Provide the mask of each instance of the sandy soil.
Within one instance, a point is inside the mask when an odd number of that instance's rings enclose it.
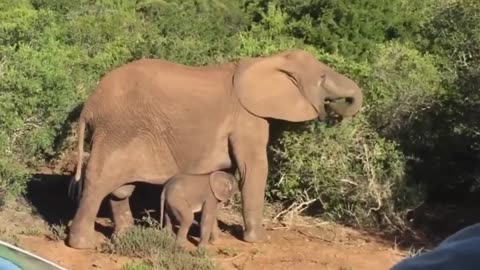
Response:
[[[325,224],[320,226],[309,226],[303,225],[299,227],[288,229],[281,227],[271,227],[268,231],[270,238],[268,242],[261,244],[251,244],[241,241],[227,233],[223,233],[222,238],[217,245],[209,247],[209,252],[220,267],[225,270],[236,269],[252,270],[256,269],[277,270],[298,269],[307,270],[311,269],[342,270],[384,270],[388,269],[397,262],[402,259],[402,255],[392,244],[350,229],[331,224]],[[98,251],[85,251],[72,249],[66,246],[63,241],[53,241],[44,236],[20,236],[19,246],[40,255],[69,269],[75,270],[100,269],[108,269],[115,270],[120,269],[125,263],[133,261],[133,258],[121,257],[115,255],[102,253]],[[104,237],[99,233],[98,237]]]

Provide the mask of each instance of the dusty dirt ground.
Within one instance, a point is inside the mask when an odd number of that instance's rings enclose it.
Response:
[[[256,269],[276,270],[291,269],[372,270],[387,270],[407,254],[399,250],[393,242],[348,228],[333,224],[297,216],[288,226],[265,219],[267,229],[270,239],[266,243],[258,244],[249,244],[238,239],[241,228],[242,220],[240,214],[230,207],[221,211],[219,216],[220,226],[223,232],[218,244],[208,247],[209,253],[219,267],[224,270],[237,269],[251,270]],[[60,207],[52,208],[53,203],[58,204],[59,197],[49,196],[51,202],[43,206],[34,200],[38,204],[34,214],[16,209],[3,210],[0,215],[0,227],[11,229],[5,235],[14,235],[16,244],[25,249],[50,260],[68,269],[75,270],[105,269],[120,270],[126,263],[140,260],[132,258],[108,254],[93,250],[78,250],[70,248],[61,239],[52,239],[51,234],[40,229],[49,227],[47,221],[54,222],[52,216],[46,215],[44,208],[58,210],[54,216],[64,220],[69,220]],[[97,221],[97,237],[100,242],[107,240],[105,234],[111,233],[111,219],[100,212]],[[56,190],[48,187],[54,195]],[[38,217],[43,213],[44,218]]]
[[[405,257],[408,252],[399,250],[394,241],[388,241],[383,238],[344,227],[311,219],[299,218],[287,227],[278,223],[267,223],[267,228],[270,238],[268,242],[261,244],[249,244],[238,239],[238,234],[241,230],[242,221],[238,212],[233,215],[231,209],[226,212],[222,211],[219,217],[221,228],[224,232],[218,244],[208,248],[211,256],[218,265],[224,270],[237,269],[251,270],[256,269],[276,270],[291,269],[374,270],[386,270]],[[60,239],[52,240],[46,232],[35,228],[46,227],[53,224],[65,224],[72,219],[76,208],[73,202],[66,197],[70,170],[62,174],[56,169],[42,168],[30,183],[27,189],[26,201],[34,209],[33,214],[12,209],[10,214],[0,213],[0,228],[17,228],[11,232],[3,230],[4,235],[13,235],[18,246],[48,259],[68,269],[75,270],[106,269],[117,270],[127,263],[138,259],[117,256],[96,251],[75,250],[70,248]],[[143,189],[138,186],[131,199],[132,212],[137,219],[145,209],[157,209],[159,190],[150,186]],[[109,207],[104,203],[98,215],[97,223],[108,224],[110,219]],[[112,230],[104,225],[97,228],[99,238],[104,239]],[[144,202],[147,193],[154,194],[152,202]],[[134,204],[141,201],[141,205]]]
[[[224,233],[221,239],[217,245],[209,247],[209,252],[220,267],[225,270],[236,269],[264,269],[268,270],[299,269],[305,270],[314,269],[349,270],[387,270],[404,256],[391,244],[353,230],[335,225],[325,224],[318,227],[306,227],[306,225],[288,230],[282,227],[276,228],[271,228],[268,232],[271,238],[267,243],[259,244],[249,244],[239,240],[232,235]],[[133,258],[121,257],[96,251],[84,251],[72,249],[66,246],[63,241],[54,241],[41,235],[37,236],[21,236],[19,240],[19,246],[72,270],[102,269],[119,270],[125,263],[133,261]]]

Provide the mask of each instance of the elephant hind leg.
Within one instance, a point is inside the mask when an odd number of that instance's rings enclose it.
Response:
[[[114,233],[118,235],[126,231],[133,226],[133,218],[129,202],[129,198],[133,192],[136,187],[132,184],[128,184],[120,187],[115,190],[111,195],[109,199],[113,218],[113,221],[115,225],[115,229]]]
[[[96,216],[99,210],[101,202],[106,195],[108,195],[109,191],[105,186],[100,187],[94,179],[89,178],[85,179],[85,184],[82,197],[81,197],[79,205],[69,230],[69,234],[67,243],[70,247],[78,249],[90,249],[95,247],[95,232],[94,228]]]
[[[123,183],[127,183],[128,179],[125,177],[122,178],[123,171],[114,169],[119,167],[118,164],[119,160],[113,157],[106,160],[100,160],[104,162],[99,162],[99,157],[98,152],[92,151],[91,157],[87,166],[84,181],[84,187],[78,208],[73,219],[69,232],[67,243],[70,247],[78,249],[90,249],[95,247],[95,230],[94,228],[96,217],[103,199],[109,195],[113,191],[118,194],[128,195],[128,188],[117,188]],[[125,210],[128,203],[128,199],[123,199],[119,206],[115,206],[115,209]],[[122,213],[116,210],[115,213]]]

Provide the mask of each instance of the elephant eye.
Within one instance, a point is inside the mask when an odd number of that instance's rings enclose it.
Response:
[[[325,81],[326,79],[326,73],[321,73],[320,76],[320,78],[318,82],[318,86],[322,85]]]
[[[316,86],[317,88],[321,86],[324,80],[325,76],[323,74],[320,79],[317,81],[317,85]]]

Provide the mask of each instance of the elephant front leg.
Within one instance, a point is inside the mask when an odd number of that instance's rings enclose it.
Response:
[[[220,237],[221,231],[218,225],[218,219],[215,219],[212,225],[212,228],[210,236],[209,243],[213,245],[217,244]]]
[[[267,240],[266,232],[262,225],[264,201],[266,184],[268,173],[267,146],[269,134],[269,126],[266,120],[249,115],[243,115],[238,128],[232,136],[231,141],[233,151],[242,180],[241,192],[244,224],[245,226],[243,239],[247,242],[262,242]]]
[[[249,163],[245,164],[246,170],[242,188],[242,200],[243,216],[245,228],[243,239],[244,241],[253,243],[258,242],[262,242],[267,239],[265,230],[262,225],[266,182],[268,172],[268,168],[266,159],[260,158],[258,159],[253,159],[257,161],[249,165]]]

